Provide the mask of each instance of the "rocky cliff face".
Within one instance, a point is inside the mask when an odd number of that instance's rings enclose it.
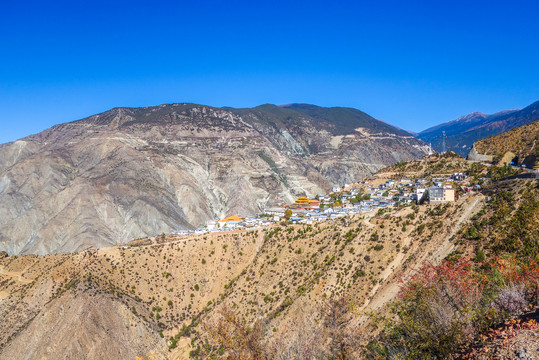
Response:
[[[474,143],[471,149],[467,156],[467,160],[479,162],[490,162],[493,160],[493,156],[479,153],[476,148]]]
[[[291,201],[300,194],[314,195],[326,191],[333,185],[356,180],[394,162],[420,157],[426,153],[426,145],[408,134],[381,122],[355,109],[337,108],[322,108],[310,105],[290,105],[286,107],[266,105],[250,109],[215,108],[191,104],[174,104],[140,108],[118,108],[75,122],[58,125],[39,134],[0,146],[0,249],[12,254],[70,252],[93,246],[100,247],[124,242],[138,237],[198,226],[209,220],[233,214],[250,215],[270,207]]]

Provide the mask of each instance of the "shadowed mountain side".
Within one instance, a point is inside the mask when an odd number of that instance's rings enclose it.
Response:
[[[538,101],[522,109],[502,111],[491,115],[475,112],[462,117],[456,120],[441,124],[418,133],[418,137],[427,143],[432,143],[433,148],[439,151],[443,151],[443,138],[442,131],[446,132],[446,151],[451,150],[462,156],[466,156],[475,141],[507,131],[515,127],[521,126],[530,123],[539,119],[539,101]]]

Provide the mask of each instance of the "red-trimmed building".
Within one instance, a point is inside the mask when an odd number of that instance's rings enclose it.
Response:
[[[310,199],[304,196],[303,196],[299,198],[293,203],[293,204],[285,206],[285,208],[295,210],[293,209],[299,210],[303,209],[308,210],[312,210],[320,207],[320,203],[319,201],[314,199]]]

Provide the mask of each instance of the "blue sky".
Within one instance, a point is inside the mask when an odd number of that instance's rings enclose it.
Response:
[[[382,1],[245,1],[114,1],[81,2],[1,0],[0,8],[0,143],[14,140],[57,124],[78,119],[119,106],[144,106],[175,102],[193,102],[217,106],[250,107],[265,103],[307,102],[325,106],[346,106],[355,107],[403,128],[418,131],[474,111],[490,113],[505,109],[523,107],[539,99],[539,27],[537,23],[539,1]]]

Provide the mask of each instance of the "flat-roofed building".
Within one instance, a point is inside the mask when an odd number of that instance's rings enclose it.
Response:
[[[455,201],[455,190],[451,187],[440,187],[434,186],[429,188],[429,199],[430,203],[438,203],[451,202]]]

